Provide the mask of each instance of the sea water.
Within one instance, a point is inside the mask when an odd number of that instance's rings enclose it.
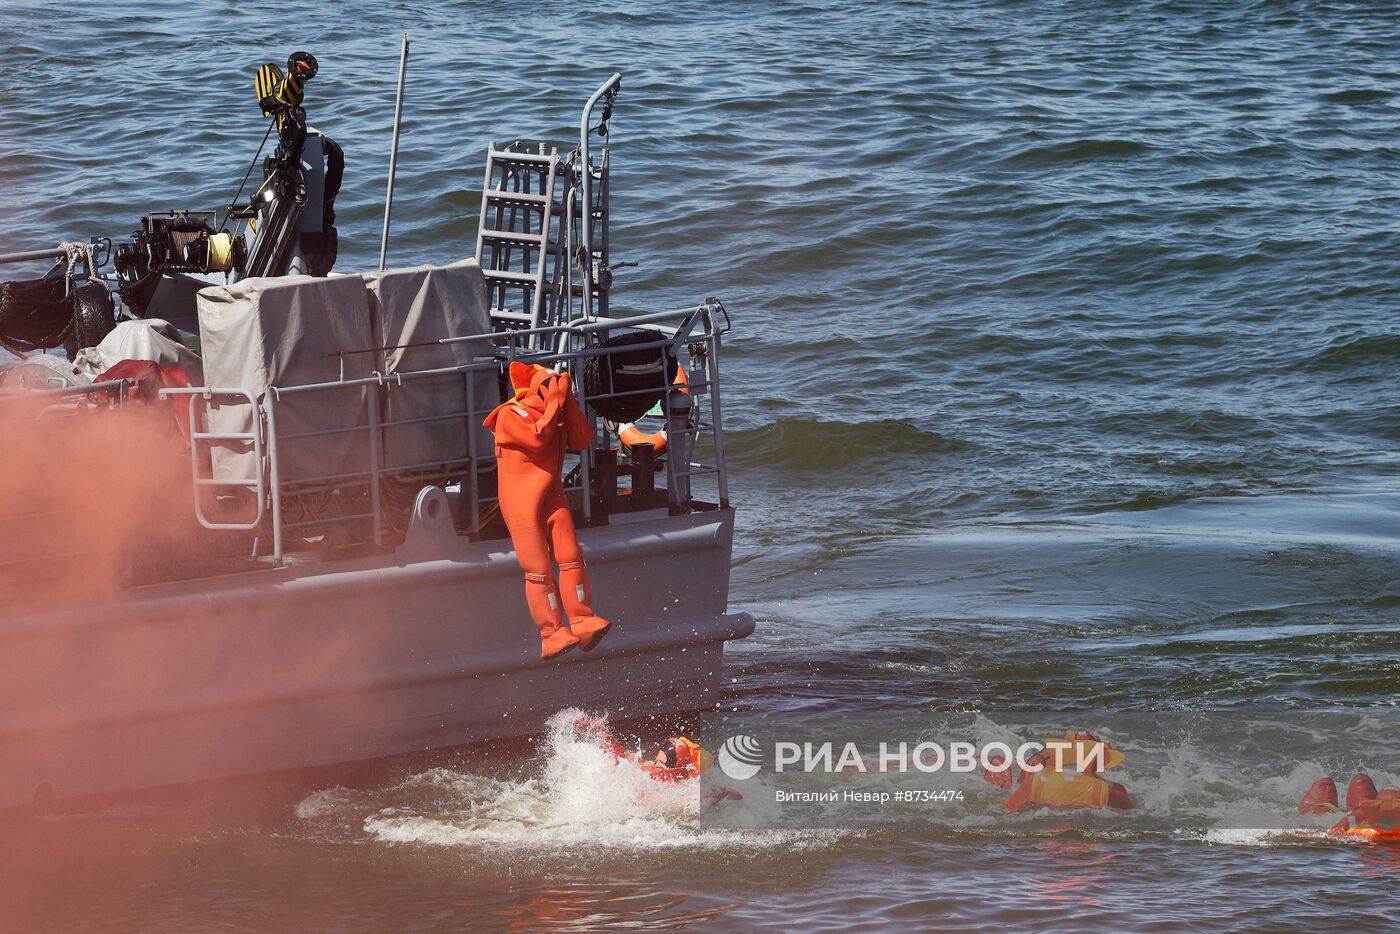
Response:
[[[613,259],[640,263],[618,272],[613,308],[627,314],[722,297],[736,325],[725,345],[727,440],[738,521],[732,604],[757,615],[756,635],[729,648],[723,706],[740,712],[1014,710],[1287,712],[1392,708],[1400,691],[1400,458],[1399,197],[1400,13],[1386,3],[598,3],[568,6],[396,2],[33,4],[0,6],[0,250],[33,249],[76,237],[129,235],[145,211],[227,205],[265,129],[251,89],[255,66],[305,47],[321,61],[305,102],[311,122],[345,147],[338,269],[367,269],[377,256],[400,32],[412,35],[390,262],[447,262],[472,253],[486,143],[522,137],[573,146],[581,101],[615,69],[624,74],[613,130]],[[837,929],[1354,930],[1395,926],[1396,853],[1312,834],[972,819],[908,831],[708,831],[682,789],[651,790],[636,770],[573,738],[560,721],[545,742],[481,759],[446,754],[388,778],[329,777],[310,788],[276,788],[253,817],[211,791],[191,805],[135,804],[5,828],[0,904],[12,930],[350,930]],[[1183,748],[1179,773],[1158,786],[1224,818],[1244,806],[1286,811],[1329,763],[1279,758],[1271,780],[1243,789]],[[1400,762],[1373,762],[1376,779],[1394,781]]]

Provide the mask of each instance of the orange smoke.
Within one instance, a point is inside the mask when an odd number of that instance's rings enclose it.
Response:
[[[36,395],[0,398],[0,607],[11,611],[34,600],[49,604],[70,599],[87,599],[121,588],[135,567],[156,557],[153,549],[172,549],[192,540],[197,527],[193,516],[189,456],[168,402],[134,403],[115,407],[97,394],[74,401]]]

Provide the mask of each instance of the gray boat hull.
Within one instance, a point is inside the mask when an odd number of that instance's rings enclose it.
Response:
[[[616,624],[600,647],[545,662],[524,603],[521,575],[507,541],[479,542],[417,527],[393,556],[281,568],[136,589],[109,603],[17,614],[0,621],[0,807],[260,773],[360,761],[536,732],[550,714],[573,705],[622,717],[707,708],[717,703],[724,642],[752,632],[751,617],[726,612],[734,517],[730,509],[673,516],[661,512],[616,517],[610,526],[580,530],[598,610]]]

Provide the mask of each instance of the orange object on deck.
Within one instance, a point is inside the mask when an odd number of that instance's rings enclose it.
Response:
[[[593,613],[590,584],[560,476],[565,450],[585,450],[593,440],[593,429],[572,393],[568,373],[554,373],[541,366],[512,362],[509,370],[515,396],[492,411],[483,423],[495,433],[500,505],[520,566],[525,573],[525,599],[541,636],[541,657],[551,658],[578,646],[587,652],[596,646],[611,624]],[[554,563],[559,565],[559,585],[554,581]]]
[[[629,450],[636,444],[652,444],[654,454],[659,456],[665,452],[668,446],[668,436],[665,426],[654,433],[645,433],[632,422],[624,422],[617,425],[617,432],[620,443]],[[684,368],[678,366],[672,385],[678,387],[680,392],[689,393],[688,380]]]

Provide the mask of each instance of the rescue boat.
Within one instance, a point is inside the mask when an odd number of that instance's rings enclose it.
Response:
[[[253,193],[226,212],[149,214],[130,243],[101,240],[0,257],[7,265],[59,260],[45,276],[4,284],[0,336],[21,358],[0,372],[0,434],[24,494],[0,518],[0,808],[183,783],[364,761],[537,732],[553,712],[576,705],[622,718],[711,708],[719,699],[724,643],[752,633],[752,617],[727,607],[734,520],[724,456],[720,364],[730,316],[717,298],[670,310],[613,313],[608,233],[610,170],[606,131],[622,80],[615,74],[582,107],[577,146],[488,145],[475,254],[446,265],[335,272],[335,198],[344,164],[338,146],[306,123],[301,99],[316,59],[296,52],[286,68],[263,66],[255,84],[278,145]],[[598,607],[614,625],[597,649],[543,660],[500,509],[494,448],[482,419],[505,399],[513,362],[567,372],[596,439],[564,462],[563,482]],[[618,425],[641,425],[668,444],[618,443]]]

